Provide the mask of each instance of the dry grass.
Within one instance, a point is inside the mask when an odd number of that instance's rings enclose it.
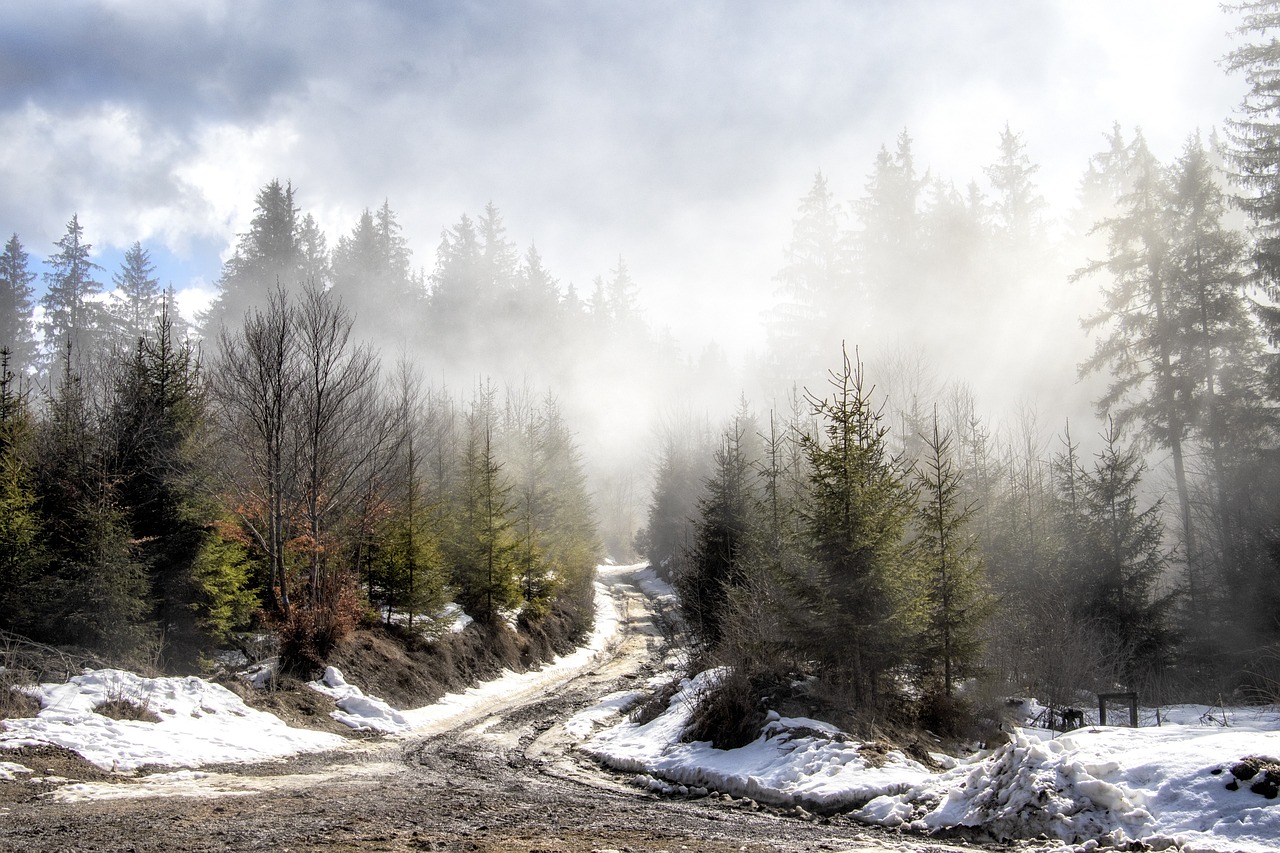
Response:
[[[124,697],[112,697],[94,706],[93,711],[98,714],[116,720],[125,720],[158,723],[161,718],[152,710],[147,703]]]

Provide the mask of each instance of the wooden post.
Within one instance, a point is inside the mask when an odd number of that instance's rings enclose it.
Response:
[[[1107,726],[1106,717],[1107,705],[1108,701],[1125,701],[1129,706],[1130,727],[1138,728],[1138,694],[1134,692],[1119,692],[1117,693],[1097,693],[1099,702],[1099,725]]]

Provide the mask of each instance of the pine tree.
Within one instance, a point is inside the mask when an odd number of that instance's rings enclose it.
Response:
[[[218,284],[219,294],[201,318],[204,338],[213,340],[223,329],[237,329],[252,309],[265,307],[274,289],[293,290],[305,282],[305,266],[310,259],[305,257],[294,190],[291,184],[282,185],[273,179],[258,192],[249,231],[240,235],[234,253],[224,264]]]
[[[1158,584],[1168,559],[1164,548],[1160,502],[1138,511],[1138,489],[1145,467],[1135,448],[1121,446],[1122,434],[1112,421],[1103,433],[1104,447],[1098,454],[1092,471],[1082,480],[1083,512],[1088,521],[1086,537],[1087,573],[1083,579],[1088,591],[1084,604],[1085,614],[1097,620],[1119,640],[1129,678],[1153,673],[1166,653],[1170,641],[1166,621],[1171,598],[1158,593]]]
[[[1036,192],[1033,177],[1040,167],[1031,163],[1020,135],[1011,131],[1007,123],[1000,135],[999,156],[996,162],[984,170],[992,186],[994,199],[993,210],[996,226],[1007,244],[1013,247],[1031,247],[1042,235],[1041,213],[1048,205]]]
[[[956,679],[971,673],[981,649],[982,623],[990,608],[981,558],[968,528],[975,506],[963,503],[962,475],[953,458],[952,435],[940,431],[936,409],[931,434],[925,438],[926,453],[915,469],[915,489],[920,498],[915,510],[914,554],[923,577],[924,622],[917,651],[929,686],[951,698]]]
[[[420,318],[419,299],[410,268],[410,254],[395,216],[387,202],[375,212],[364,210],[350,235],[340,237],[333,253],[332,268],[333,292],[353,314],[357,332],[364,336],[391,336],[392,342],[407,343]]]
[[[846,300],[852,301],[854,284],[851,248],[842,229],[843,211],[835,201],[824,176],[819,171],[808,194],[801,202],[793,228],[793,236],[784,256],[784,265],[775,276],[778,301],[770,315],[768,327],[771,384],[781,386],[816,373],[820,366],[822,346],[834,332],[835,318],[841,316]]]
[[[152,330],[160,313],[164,295],[159,282],[154,276],[155,270],[148,253],[138,241],[125,252],[120,269],[112,278],[115,289],[115,298],[109,310],[115,326],[114,333],[127,349],[131,349]]]
[[[1234,176],[1245,192],[1236,201],[1250,218],[1253,226],[1253,279],[1267,290],[1273,302],[1280,301],[1280,172],[1276,168],[1280,143],[1280,43],[1275,36],[1280,27],[1280,4],[1274,0],[1251,0],[1234,7],[1243,17],[1236,34],[1250,40],[1229,54],[1226,63],[1229,73],[1243,73],[1249,88],[1239,109],[1239,116],[1227,122],[1232,146],[1229,158],[1236,171]],[[1268,333],[1275,339],[1280,310],[1263,311]]]
[[[714,456],[714,468],[698,506],[699,513],[695,528],[695,538],[676,582],[686,623],[703,647],[714,648],[722,639],[731,590],[742,585],[745,578],[743,563],[748,536],[756,517],[756,498],[753,493],[752,458],[747,444],[754,433],[754,420],[743,410],[722,437]]]
[[[1112,282],[1104,287],[1105,307],[1086,321],[1087,328],[1106,328],[1106,335],[1098,339],[1094,354],[1080,367],[1083,374],[1109,367],[1113,378],[1098,406],[1101,415],[1113,417],[1121,430],[1136,422],[1151,441],[1170,450],[1187,560],[1187,590],[1191,601],[1196,602],[1204,588],[1184,451],[1194,417],[1193,394],[1197,378],[1186,374],[1180,357],[1188,339],[1180,307],[1175,260],[1172,256],[1172,195],[1168,171],[1159,164],[1140,138],[1134,143],[1134,184],[1123,200],[1120,215],[1101,224],[1107,230],[1109,258],[1078,271],[1075,277],[1106,270]]]
[[[9,364],[8,349],[0,349],[0,624],[21,633],[31,633],[32,622],[38,623],[43,615],[36,604],[40,598],[39,589],[47,563],[32,466],[34,432],[26,399]]]
[[[131,536],[112,475],[101,426],[92,411],[78,374],[73,370],[70,346],[63,358],[61,379],[56,394],[49,400],[49,415],[40,433],[40,464],[37,474],[40,513],[44,519],[50,563],[46,602],[37,606],[44,617],[36,637],[47,642],[79,644],[114,656],[136,655],[153,636],[145,570],[132,549]]]
[[[56,244],[58,251],[47,259],[48,272],[44,273],[46,293],[41,302],[45,312],[43,321],[44,345],[50,364],[69,348],[77,364],[96,354],[102,322],[100,307],[93,299],[101,292],[101,284],[92,277],[101,267],[90,260],[91,245],[83,241],[83,228],[74,214],[67,227],[67,232]]]
[[[874,708],[890,691],[889,672],[906,660],[909,639],[916,631],[917,610],[915,578],[906,553],[905,534],[914,501],[901,460],[888,454],[888,429],[871,403],[872,389],[865,382],[862,365],[851,361],[845,352],[841,369],[830,372],[828,398],[808,397],[821,433],[803,435],[802,444],[809,472],[810,489],[804,515],[814,561],[820,570],[820,582],[807,592],[819,625],[815,652],[825,669],[846,687],[856,708]]]
[[[922,219],[920,209],[921,192],[928,182],[928,176],[919,176],[916,171],[911,138],[905,129],[899,136],[893,153],[883,146],[878,153],[862,199],[855,204],[857,226],[855,238],[858,256],[858,271],[875,315],[871,322],[863,321],[863,327],[868,329],[918,308],[921,297],[922,278],[920,274]],[[861,317],[867,313],[866,305],[859,300],[849,300],[833,309],[841,316]]]
[[[8,240],[0,257],[0,346],[9,349],[9,368],[20,377],[30,368],[34,366],[37,353],[32,324],[33,320],[32,285],[37,275],[28,268],[28,256],[15,232]]]
[[[448,552],[459,594],[459,602],[476,621],[487,623],[495,622],[503,611],[517,606],[520,601],[519,572],[512,518],[514,508],[511,498],[511,487],[502,477],[493,442],[492,400],[483,396],[472,404],[468,417],[460,491],[456,499],[455,526]]]
[[[541,428],[536,453],[547,480],[545,494],[538,522],[542,535],[541,553],[549,577],[555,579],[559,590],[566,594],[579,617],[579,625],[584,630],[590,625],[594,614],[593,581],[601,547],[583,460],[555,399],[549,395],[542,405]]]
[[[165,640],[161,661],[171,669],[187,672],[199,665],[202,654],[213,640],[204,625],[225,634],[235,613],[245,614],[244,556],[233,554],[211,529],[217,511],[205,492],[211,464],[202,452],[207,409],[204,379],[194,344],[175,339],[172,301],[162,297],[157,318],[138,344],[117,382],[109,425],[120,505],[135,540],[138,560],[146,567],[154,618]]]

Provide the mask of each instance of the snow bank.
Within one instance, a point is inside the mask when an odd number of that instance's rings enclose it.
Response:
[[[713,669],[684,682],[664,713],[648,723],[623,722],[590,738],[579,749],[613,767],[667,780],[692,788],[703,788],[778,805],[798,805],[817,810],[830,811],[850,808],[887,793],[901,793],[929,778],[929,770],[894,750],[883,756],[865,751],[862,744],[849,740],[827,724],[803,718],[782,718],[773,713],[760,738],[740,749],[720,750],[705,742],[681,743],[680,738],[696,702],[720,674]]]
[[[1235,780],[1230,769],[1247,756],[1280,756],[1280,732],[1262,730],[1259,725],[1240,727],[1167,725],[1156,728],[1087,728],[1045,742],[1019,731],[1013,740],[987,757],[933,778],[905,793],[875,799],[854,816],[889,826],[906,824],[927,830],[980,826],[997,837],[1012,839],[1045,835],[1076,843],[1106,838],[1118,844],[1137,840],[1158,849],[1176,845],[1185,849],[1274,851],[1280,836],[1280,802],[1252,792],[1248,783],[1227,784]]]
[[[212,763],[251,761],[340,746],[345,739],[332,734],[291,728],[273,715],[252,709],[228,689],[196,677],[147,679],[121,670],[91,670],[62,684],[44,684],[30,690],[43,706],[35,718],[5,720],[0,735],[0,748],[53,744],[73,750],[102,769],[128,772],[147,763],[191,767]],[[111,699],[126,699],[157,714],[159,722],[111,719],[94,712],[96,706]]]
[[[1161,718],[1196,722],[1145,728],[1085,728],[1053,739],[1051,733],[1017,729],[1010,744],[955,763],[951,770],[934,773],[896,751],[882,757],[821,722],[772,716],[759,739],[738,750],[718,750],[705,743],[679,742],[697,699],[719,675],[713,670],[686,681],[661,715],[647,724],[621,721],[589,737],[579,748],[613,768],[636,773],[638,783],[659,791],[714,790],[778,805],[826,811],[843,810],[868,823],[934,832],[972,826],[1009,841],[1043,835],[1075,844],[1140,842],[1154,849],[1275,851],[1280,840],[1280,798],[1261,772],[1246,782],[1232,773],[1245,757],[1280,758],[1280,723],[1272,712],[1227,710],[1230,727],[1221,726],[1222,708],[1210,715],[1202,705],[1162,709]],[[618,694],[569,722],[580,734],[616,716],[628,694]],[[1280,765],[1272,775],[1280,783]]]
[[[367,695],[359,688],[347,683],[339,668],[328,666],[321,680],[309,682],[307,686],[334,699],[338,708],[329,715],[334,719],[358,731],[374,731],[386,733],[400,732],[409,728],[410,724],[404,715],[379,698]]]
[[[507,670],[495,679],[459,693],[447,694],[430,706],[400,712],[411,730],[441,724],[492,701],[533,691],[554,684],[592,663],[613,639],[618,629],[619,615],[615,601],[609,591],[609,582],[636,570],[639,566],[619,566],[605,565],[598,567],[598,579],[595,584],[595,616],[593,632],[584,644],[571,653],[554,659],[536,670],[523,673]]]
[[[127,772],[146,764],[194,768],[206,764],[254,761],[342,746],[347,740],[334,734],[291,728],[274,715],[250,708],[225,687],[194,677],[149,679],[119,670],[87,671],[63,684],[44,684],[29,690],[43,705],[35,718],[6,720],[0,723],[0,748],[52,744],[69,748],[103,769]],[[347,682],[340,671],[332,667],[310,687],[335,698],[338,708],[331,716],[356,729],[398,733],[449,720],[489,702],[549,686],[591,663],[613,638],[620,618],[607,585],[640,567],[602,567],[596,587],[596,628],[585,645],[531,673],[511,673],[461,694],[453,694],[426,708],[401,712]],[[158,715],[159,722],[111,719],[94,712],[96,706],[113,699],[125,699]],[[257,667],[248,678],[255,684],[268,684],[274,673],[274,660]],[[0,781],[28,771],[17,764],[0,761]],[[464,623],[464,617],[456,615],[453,625]]]

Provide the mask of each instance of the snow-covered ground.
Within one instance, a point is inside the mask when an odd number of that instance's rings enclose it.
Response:
[[[760,738],[739,750],[717,750],[705,743],[682,743],[680,738],[695,701],[717,674],[710,672],[684,682],[663,713],[644,725],[627,720],[625,711],[649,693],[637,690],[614,694],[565,722],[563,729],[587,755],[635,774],[635,783],[655,790],[695,795],[712,790],[774,804],[817,810],[848,810],[865,822],[931,831],[979,825],[998,837],[1026,838],[1044,834],[1087,850],[1139,840],[1155,849],[1269,852],[1280,849],[1280,800],[1267,780],[1280,781],[1280,712],[1197,706],[1167,707],[1142,711],[1143,729],[1089,726],[1060,736],[1029,728],[1016,729],[1007,744],[934,771],[898,752],[861,744],[818,721],[772,716]],[[127,772],[147,763],[188,769],[150,776],[135,786],[64,785],[57,794],[64,799],[190,792],[207,796],[248,793],[270,783],[195,770],[203,765],[260,760],[351,743],[335,735],[291,728],[272,715],[249,708],[230,691],[197,678],[145,679],[123,671],[88,671],[66,683],[32,686],[43,707],[35,718],[3,721],[0,748],[52,743],[75,750],[103,769]],[[662,605],[671,605],[671,588],[649,571],[603,565],[597,585],[596,628],[586,646],[531,673],[512,673],[424,708],[398,710],[358,689],[333,668],[312,686],[336,699],[335,718],[351,726],[396,735],[440,731],[519,697],[547,690],[594,663],[615,635],[620,618],[609,586],[627,574]],[[155,712],[159,722],[111,720],[92,710],[107,699],[128,699]],[[0,780],[23,780],[39,775],[18,763],[0,760]],[[1269,759],[1272,765],[1246,779],[1245,758]],[[669,679],[683,664],[674,657],[648,687]]]
[[[1228,709],[1228,726],[1220,725],[1224,710],[1195,705],[1161,709],[1162,726],[1146,728],[1088,727],[1054,738],[1051,733],[1018,728],[1008,744],[954,764],[950,770],[936,773],[899,752],[868,749],[821,722],[772,716],[759,740],[739,749],[719,750],[704,742],[682,743],[679,738],[695,701],[717,674],[710,671],[685,682],[662,715],[643,725],[619,719],[617,699],[582,713],[569,724],[580,732],[595,730],[580,748],[613,767],[637,773],[637,783],[658,790],[697,794],[710,791],[812,810],[847,810],[868,823],[930,831],[981,826],[998,838],[1017,839],[1044,835],[1091,849],[1108,841],[1115,845],[1139,840],[1154,849],[1268,851],[1280,850],[1280,799],[1250,790],[1263,776],[1237,781],[1232,772],[1246,757],[1280,757],[1280,713]]]
[[[35,717],[0,722],[0,749],[52,743],[73,750],[100,768],[126,773],[146,764],[193,768],[208,764],[254,761],[339,747],[349,742],[337,735],[290,727],[270,713],[254,710],[228,689],[196,677],[146,678],[118,670],[93,670],[74,677],[65,683],[34,685],[29,690],[43,706]],[[618,614],[607,584],[637,567],[601,566],[597,583],[595,629],[583,647],[527,673],[507,672],[500,677],[459,694],[449,694],[431,706],[401,711],[347,683],[340,672],[331,668],[313,687],[336,698],[334,718],[356,729],[395,733],[419,732],[448,722],[495,701],[538,691],[590,664],[604,650],[618,629]],[[125,699],[159,717],[158,722],[111,719],[93,711],[102,702]],[[31,771],[10,761],[0,763],[0,779],[20,778]]]

